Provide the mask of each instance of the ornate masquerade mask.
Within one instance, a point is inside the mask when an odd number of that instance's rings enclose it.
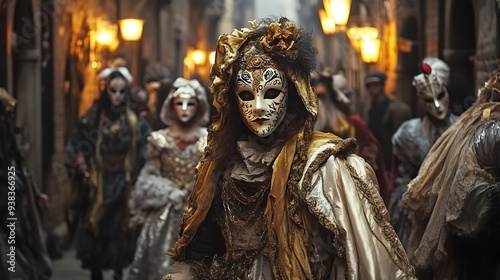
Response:
[[[198,107],[198,102],[196,98],[195,99],[196,93],[192,87],[185,86],[179,88],[174,92],[173,97],[173,108],[178,118],[181,122],[185,123],[192,119],[195,115]]]
[[[126,80],[119,76],[111,79],[108,84],[106,88],[106,91],[109,99],[114,106],[120,106],[125,100],[125,95],[128,84]]]
[[[214,119],[211,130],[215,132],[221,128],[236,104],[229,103],[229,95],[235,92],[229,92],[230,82],[236,80],[239,69],[252,71],[244,65],[258,65],[258,59],[251,63],[243,61],[245,52],[250,50],[252,45],[259,52],[268,56],[260,57],[262,64],[280,71],[289,79],[293,83],[286,86],[294,86],[311,119],[316,117],[318,106],[315,94],[311,87],[309,78],[311,73],[316,69],[316,50],[312,42],[311,34],[304,31],[285,18],[281,18],[276,21],[251,22],[250,28],[243,28],[239,30],[235,30],[230,34],[225,34],[220,36],[217,44],[215,62],[211,70],[211,81],[210,89],[214,96],[214,106],[218,112]]]
[[[183,123],[189,122],[194,118],[198,119],[193,122],[193,125],[203,125],[208,122],[209,116],[209,107],[206,95],[206,92],[202,85],[196,80],[187,80],[183,78],[177,78],[172,85],[172,89],[166,100],[163,103],[160,115],[162,122],[169,126],[173,125],[179,121]]]
[[[276,68],[276,66],[268,55],[258,51],[254,46],[249,46],[246,51],[242,52],[243,56],[239,62],[240,69],[237,74],[236,87],[237,102],[241,117],[248,128],[255,134],[260,137],[266,137],[273,133],[283,120],[286,114],[288,95],[287,81],[284,73]]]
[[[443,120],[447,116],[449,105],[449,96],[441,76],[427,64],[423,63],[421,66],[422,73],[414,77],[412,85],[416,87],[418,96],[423,103],[424,108],[429,115],[439,120]]]

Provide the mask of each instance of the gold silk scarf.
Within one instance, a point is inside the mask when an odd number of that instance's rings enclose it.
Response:
[[[268,231],[276,234],[277,252],[269,252],[279,261],[275,266],[273,262],[275,258],[270,256],[274,276],[282,275],[287,279],[312,279],[306,250],[303,230],[296,226],[290,218],[288,205],[296,202],[290,201],[287,195],[287,183],[296,150],[298,136],[287,142],[278,155],[273,165],[273,174],[271,180],[271,188],[265,212],[268,219]],[[185,256],[185,248],[192,240],[197,230],[206,217],[213,200],[216,186],[212,176],[215,165],[212,161],[207,161],[200,164],[198,177],[190,197],[188,215],[183,232],[175,247],[168,252],[176,260],[183,260]],[[340,138],[332,134],[318,132],[314,132],[309,149],[311,154],[319,147],[330,141]],[[281,267],[284,271],[276,271],[275,267]]]

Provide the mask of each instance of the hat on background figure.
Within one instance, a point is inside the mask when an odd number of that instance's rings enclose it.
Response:
[[[387,76],[385,73],[376,71],[368,74],[365,78],[365,85],[371,84],[374,83],[381,84],[385,84],[386,78],[387,80]]]

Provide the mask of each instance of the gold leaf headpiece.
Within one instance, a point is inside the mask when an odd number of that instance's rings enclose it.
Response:
[[[500,72],[496,72],[498,73],[493,74],[487,82],[485,82],[484,86],[479,89],[477,95],[477,103],[492,102],[492,101],[496,102],[500,102]]]
[[[235,29],[231,34],[224,34],[219,37],[216,49],[216,57],[215,62],[211,69],[211,80],[210,91],[215,95],[213,104],[218,113],[211,128],[216,131],[221,127],[226,119],[231,106],[228,101],[228,90],[235,67],[257,67],[261,64],[270,64],[275,68],[285,73],[286,77],[292,81],[305,107],[310,114],[315,116],[317,112],[317,102],[316,97],[310,86],[310,73],[316,70],[316,57],[317,51],[314,47],[311,34],[306,32],[302,28],[296,27],[294,23],[283,17],[278,20],[264,20],[258,23],[254,21],[250,23],[250,28]]]

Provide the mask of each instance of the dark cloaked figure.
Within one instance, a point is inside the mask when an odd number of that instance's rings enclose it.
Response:
[[[115,279],[121,279],[122,269],[129,265],[133,259],[139,228],[129,228],[129,217],[127,203],[130,191],[145,161],[145,154],[148,136],[150,132],[149,126],[144,119],[127,106],[127,96],[132,78],[127,69],[123,67],[104,69],[99,76],[106,81],[106,86],[100,97],[82,118],[77,129],[70,138],[67,147],[67,153],[68,163],[74,179],[73,188],[78,199],[74,205],[78,212],[76,235],[76,244],[77,256],[82,262],[83,268],[91,270],[92,279],[102,279],[102,270],[111,269],[115,270]]]
[[[19,149],[16,143],[15,136],[16,129],[14,112],[16,101],[4,89],[0,87],[0,220],[0,279],[9,280],[13,279],[30,280],[46,280],[50,279],[52,272],[50,259],[45,246],[44,235],[41,224],[39,204],[47,200],[47,196],[39,191],[33,183],[29,172],[25,166]]]
[[[409,249],[411,261],[419,271],[420,279],[500,279],[500,273],[500,144],[500,73],[496,73],[479,91],[478,101],[458,118],[441,136],[432,147],[422,164],[418,176],[409,183],[407,192],[403,196],[403,202],[408,209],[412,223],[409,244]]]
[[[381,72],[372,72],[365,77],[365,85],[372,99],[371,107],[368,113],[367,123],[370,130],[375,136],[381,144],[384,156],[386,167],[390,169],[392,166],[392,136],[397,130],[403,122],[411,118],[411,110],[406,104],[400,101],[390,99],[386,94],[384,90],[385,82],[387,78],[386,74]]]

